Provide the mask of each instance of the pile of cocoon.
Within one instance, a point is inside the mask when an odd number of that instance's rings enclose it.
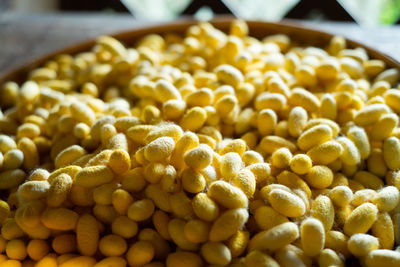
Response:
[[[399,241],[400,138],[399,115],[400,111],[399,70],[387,68],[382,60],[370,59],[363,48],[347,48],[345,39],[336,35],[325,48],[301,46],[285,35],[271,35],[259,40],[250,36],[245,21],[232,21],[229,33],[224,33],[206,22],[190,26],[184,36],[173,34],[144,36],[132,47],[127,47],[112,37],[101,36],[92,50],[74,55],[60,55],[29,73],[25,83],[6,82],[0,90],[0,191],[0,266],[13,267],[121,267],[125,266],[168,267],[228,266],[237,267],[344,266],[357,261],[367,267],[400,266],[400,252],[395,248]]]

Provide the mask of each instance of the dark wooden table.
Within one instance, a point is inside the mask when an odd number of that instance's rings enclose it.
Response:
[[[127,14],[80,13],[36,14],[0,13],[0,74],[6,72],[15,67],[47,53],[81,41],[89,39],[101,34],[111,33],[116,31],[120,31],[151,24],[148,22],[137,21]],[[364,43],[381,51],[389,55],[400,61],[400,26],[368,28],[361,28],[353,23],[315,22],[299,22],[317,29],[319,29],[342,35]]]

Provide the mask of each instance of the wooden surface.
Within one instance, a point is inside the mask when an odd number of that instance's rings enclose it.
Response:
[[[11,13],[3,14],[0,13],[0,75],[3,73],[45,54],[72,44],[92,38],[99,35],[104,34],[131,29],[145,25],[150,25],[153,23],[137,21],[128,15],[88,14],[67,13],[59,14],[39,14],[31,15]],[[315,22],[311,23],[299,22],[316,29],[323,30],[333,33],[342,35],[364,43],[385,53],[400,61],[400,26],[373,28],[361,28],[352,23]]]

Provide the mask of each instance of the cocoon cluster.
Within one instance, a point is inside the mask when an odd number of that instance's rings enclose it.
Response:
[[[345,38],[335,35],[325,47],[297,46],[298,42],[283,34],[270,35],[260,40],[250,36],[245,21],[234,20],[226,33],[205,22],[190,26],[184,35],[169,34],[151,34],[138,39],[135,46],[126,46],[111,36],[100,36],[92,50],[73,55],[59,55],[29,73],[24,83],[6,82],[0,89],[0,266],[73,267],[190,267],[213,266],[249,267],[308,266],[345,266],[348,258],[368,267],[400,266],[399,240],[400,168],[400,104],[399,69],[387,69],[383,61],[370,58],[365,49],[347,47]]]

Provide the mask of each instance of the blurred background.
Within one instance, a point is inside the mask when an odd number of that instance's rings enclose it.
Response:
[[[186,17],[193,17],[199,20],[208,20],[217,15],[229,15],[245,19],[272,21],[287,20],[321,30],[345,36],[373,47],[395,58],[400,60],[400,0],[0,0],[0,74],[10,70],[43,55],[84,40],[94,38],[99,35],[134,29],[134,28]]]
[[[272,21],[276,21],[284,18],[318,20],[349,21],[354,21],[361,25],[383,25],[400,23],[400,0],[285,0],[189,0],[88,0],[82,1],[72,0],[0,0],[0,10],[4,12],[8,11],[25,12],[51,12],[66,11],[93,12],[124,13],[131,12],[137,19],[146,20],[170,20],[182,15],[194,15],[199,19],[207,20],[216,14],[231,14],[246,19],[256,19]]]

